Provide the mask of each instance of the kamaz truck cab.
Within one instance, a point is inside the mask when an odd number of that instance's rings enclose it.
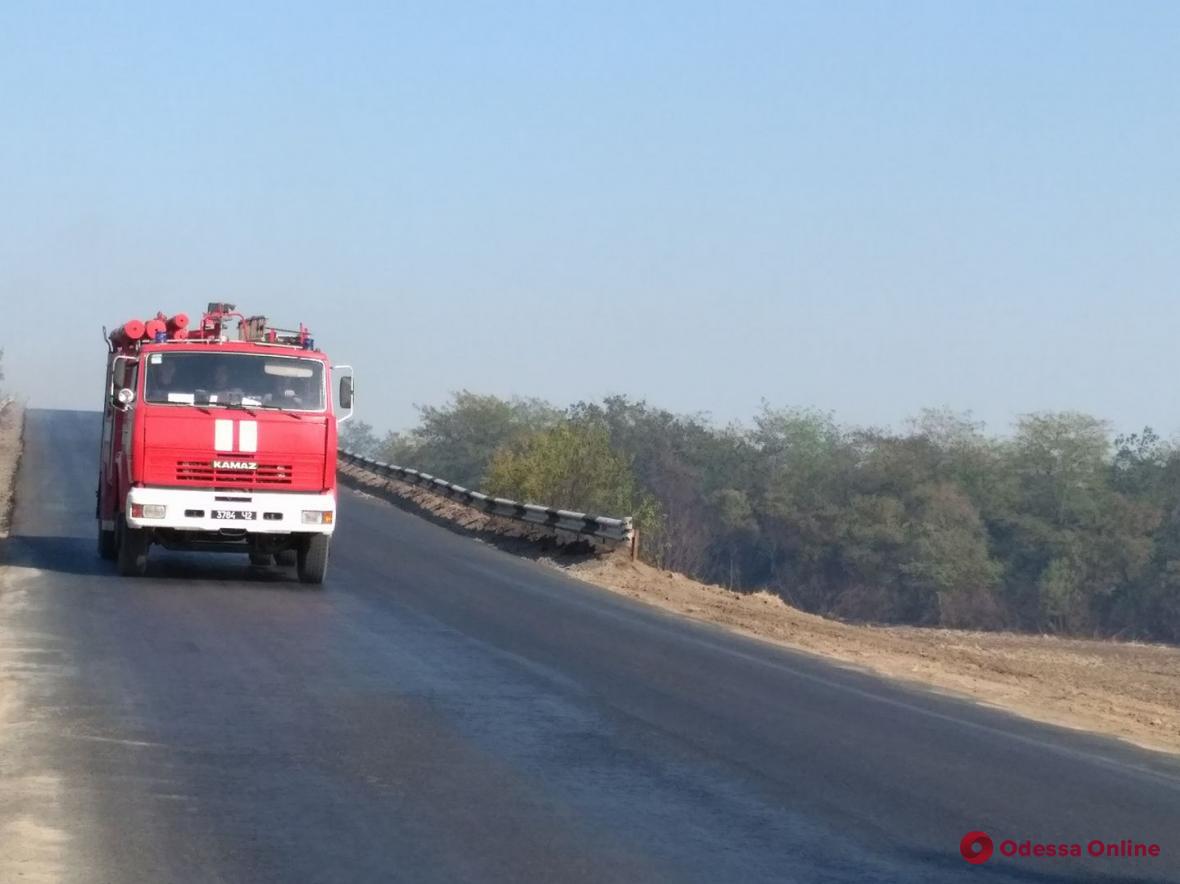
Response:
[[[353,381],[350,366],[335,366],[342,374],[334,401],[331,381],[333,366],[303,325],[293,332],[269,327],[264,316],[245,317],[228,304],[210,304],[197,328],[191,328],[185,314],[126,323],[105,338],[109,341],[97,496],[98,548],[102,557],[115,560],[122,575],[143,575],[151,545],[174,549],[247,553],[254,565],[294,564],[300,581],[320,585],[326,573],[330,540],[336,528],[336,477],[337,423],[352,415]],[[237,335],[231,338],[226,329],[236,319]]]

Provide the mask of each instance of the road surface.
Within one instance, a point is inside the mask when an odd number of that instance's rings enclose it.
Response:
[[[182,555],[154,549],[147,578],[121,579],[94,552],[93,492],[99,418],[92,413],[29,411],[13,527],[0,592],[0,881],[312,881],[764,882],[1180,880],[1180,766],[1175,760],[904,687],[656,611],[463,537],[350,491],[344,491],[327,585],[317,592],[236,556]],[[1161,845],[1156,860],[994,858],[976,867],[959,856],[959,839],[971,829],[994,837],[1059,842],[1130,839]]]

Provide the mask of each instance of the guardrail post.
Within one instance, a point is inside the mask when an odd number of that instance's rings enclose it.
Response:
[[[633,528],[631,537],[630,552],[630,560],[635,562],[638,558],[639,552],[639,528]]]

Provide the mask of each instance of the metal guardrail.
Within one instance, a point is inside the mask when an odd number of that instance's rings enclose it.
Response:
[[[394,478],[407,483],[427,488],[435,493],[461,502],[483,512],[541,526],[619,542],[631,542],[634,537],[633,518],[611,518],[545,507],[482,494],[418,471],[366,458],[348,451],[340,451],[338,455],[339,462],[358,467],[377,475]]]

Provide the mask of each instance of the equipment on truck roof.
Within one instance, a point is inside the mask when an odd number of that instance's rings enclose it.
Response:
[[[315,350],[315,344],[309,329],[300,323],[297,330],[268,327],[266,316],[256,315],[248,317],[237,311],[235,305],[222,302],[210,302],[197,327],[191,327],[188,315],[180,312],[170,317],[161,312],[145,322],[138,319],[129,320],[108,334],[103,330],[112,351],[134,351],[143,343],[203,342],[220,343],[228,341],[228,322],[237,318],[237,341],[299,348],[305,350]]]

